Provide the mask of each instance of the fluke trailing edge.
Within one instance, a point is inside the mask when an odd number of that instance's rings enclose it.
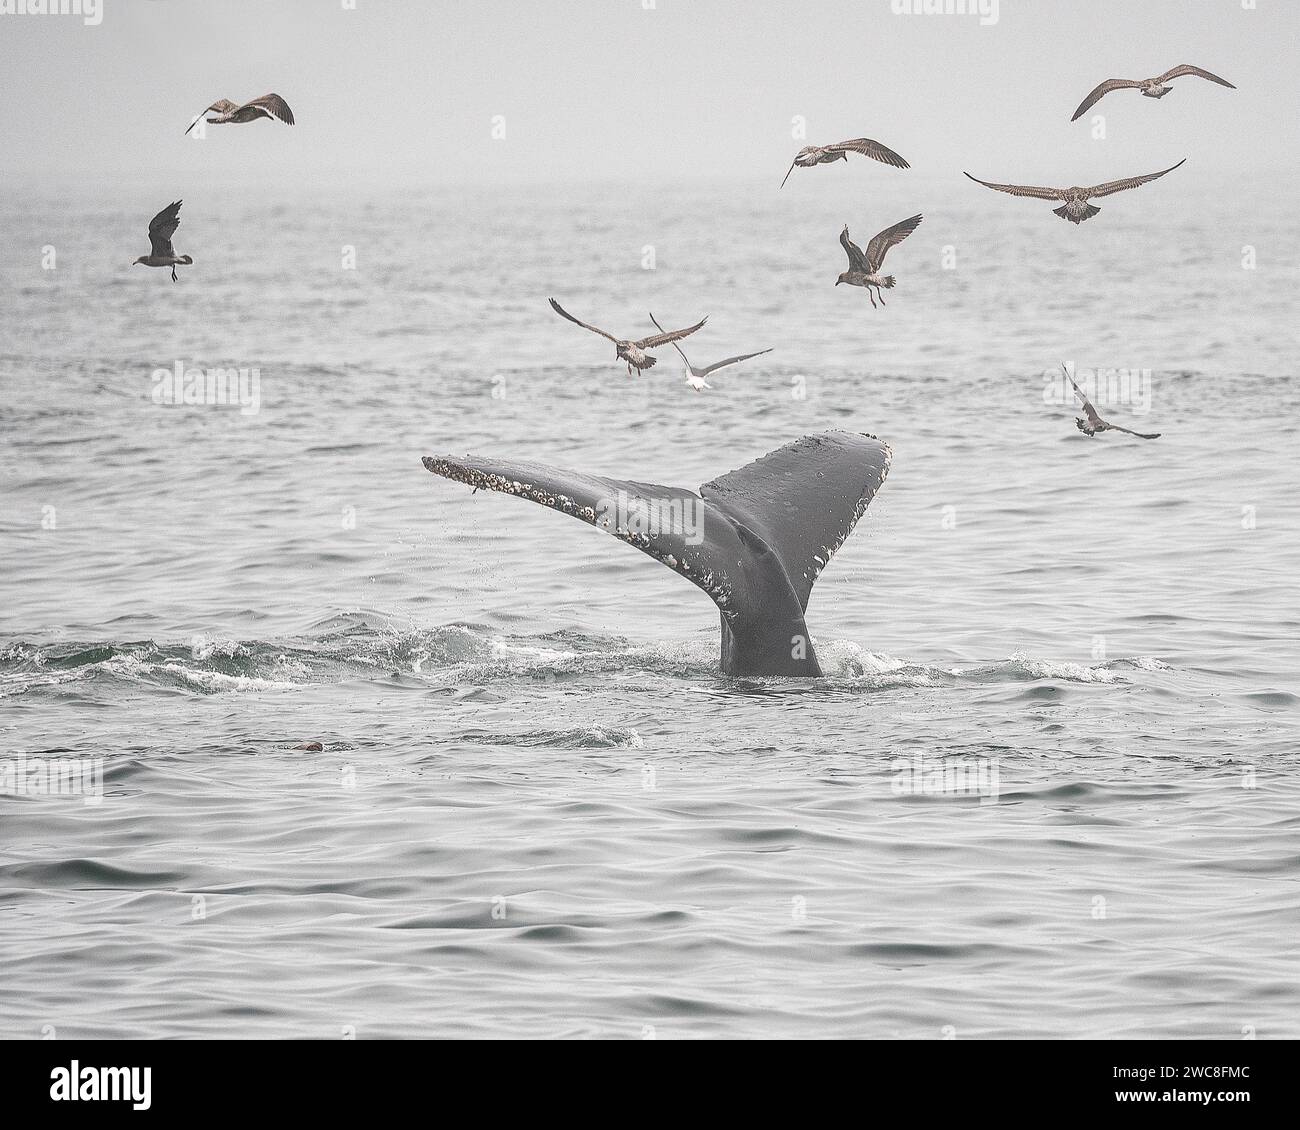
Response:
[[[721,623],[721,668],[725,674],[756,676],[819,676],[821,671],[805,626],[804,615],[814,581],[856,524],[887,475],[892,457],[889,445],[870,435],[833,431],[800,438],[739,469],[704,484],[697,495],[687,489],[601,477],[535,463],[470,456],[424,456],[427,470],[472,487],[515,495],[575,517],[617,536],[684,576],[706,592],[719,607]]]

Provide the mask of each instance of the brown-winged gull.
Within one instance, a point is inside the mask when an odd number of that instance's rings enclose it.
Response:
[[[865,254],[850,238],[846,224],[839,239],[849,259],[849,270],[840,274],[835,285],[842,283],[867,288],[874,309],[876,303],[872,287],[884,306],[882,288],[891,288],[896,284],[894,275],[883,276],[879,273],[888,250],[900,242],[916,230],[923,218],[920,213],[892,225],[877,234],[869,241]]]
[[[1090,198],[1104,196],[1140,186],[1160,177],[1184,164],[1185,158],[1174,166],[1154,173],[1117,180],[1089,187],[1075,186],[1064,188],[1026,186],[986,182],[965,172],[968,178],[986,187],[1017,196],[1064,201],[1063,206],[1051,210],[1057,215],[1077,225],[1097,214],[1101,209],[1088,203]]]
[[[241,124],[265,118],[275,118],[289,125],[294,125],[294,114],[282,97],[274,93],[269,93],[239,105],[224,98],[216,101],[194,119],[186,130],[186,135],[205,114],[214,113],[218,116],[206,118],[206,124]]]
[[[853,151],[898,168],[909,168],[909,163],[899,155],[878,142],[867,138],[858,138],[826,146],[808,146],[798,152],[781,184],[782,189],[795,167],[808,168],[841,160],[847,161],[847,154]]]
[[[634,368],[640,372],[656,365],[656,359],[645,351],[683,338],[701,328],[707,320],[707,316],[699,322],[687,328],[653,335],[637,340],[619,339],[605,331],[582,321],[565,311],[554,298],[549,298],[549,303],[556,313],[581,327],[608,339],[616,345],[616,357],[625,361],[630,376]]]
[[[1092,437],[1098,432],[1112,430],[1121,432],[1147,440],[1159,438],[1161,433],[1140,433],[1109,422],[1100,417],[1095,408],[1070,375],[1063,363],[1062,368],[1082,403],[1086,418],[1076,417],[1076,427],[1087,436]]]
[[[1203,69],[1187,64],[1181,64],[1156,77],[1142,80],[1116,79],[1105,80],[1092,90],[1076,110],[1070,121],[1076,121],[1106,94],[1118,89],[1139,89],[1144,97],[1160,99],[1172,89],[1166,84],[1175,78],[1186,76],[1200,77],[1232,89],[1236,89],[1232,83]]]
[[[191,265],[193,261],[189,255],[177,256],[172,243],[172,237],[179,225],[179,210],[183,202],[179,200],[167,206],[152,219],[149,225],[149,236],[151,244],[151,254],[137,258],[132,265],[145,265],[151,267],[170,267],[172,281],[178,281],[175,265]]]

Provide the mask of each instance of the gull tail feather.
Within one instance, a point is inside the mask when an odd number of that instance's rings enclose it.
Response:
[[[1052,210],[1055,214],[1076,224],[1080,224],[1086,220],[1094,216],[1101,210],[1100,207],[1089,204],[1085,204],[1085,211],[1080,215],[1076,216],[1071,214],[1068,205],[1063,205]]]

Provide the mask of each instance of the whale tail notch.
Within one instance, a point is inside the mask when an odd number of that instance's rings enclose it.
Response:
[[[850,533],[888,474],[892,454],[888,445],[871,435],[834,431],[802,437],[741,468],[704,484],[697,494],[686,489],[585,474],[537,463],[469,456],[426,456],[422,462],[431,473],[480,489],[515,495],[580,519],[631,544],[702,588],[718,605],[721,621],[721,667],[725,674],[819,676],[821,672],[803,618],[817,576]]]

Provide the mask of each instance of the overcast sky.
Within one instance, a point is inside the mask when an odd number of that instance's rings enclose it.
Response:
[[[982,25],[979,15],[900,15],[897,0],[355,0],[355,11],[339,0],[104,0],[103,23],[87,27],[78,16],[0,15],[0,146],[9,182],[137,183],[175,170],[214,181],[238,181],[251,166],[295,183],[516,183],[589,178],[654,182],[781,176],[801,141],[791,138],[792,118],[802,114],[812,143],[867,135],[903,153],[922,178],[972,172],[987,179],[1066,184],[1152,171],[1186,156],[1202,184],[1229,184],[1238,169],[1296,171],[1300,99],[1295,52],[1300,29],[1300,1],[1226,0],[999,0],[997,23]],[[1095,84],[1106,77],[1148,77],[1184,61],[1202,66],[1238,84],[1238,92],[1186,77],[1158,104],[1125,90],[1102,101],[1109,137],[1094,141],[1088,119],[1070,124],[1072,110]],[[181,136],[191,116],[218,97],[243,100],[274,90],[288,99],[300,123],[291,130],[272,123],[212,128],[202,142]],[[492,138],[495,115],[504,116],[505,139]]]

